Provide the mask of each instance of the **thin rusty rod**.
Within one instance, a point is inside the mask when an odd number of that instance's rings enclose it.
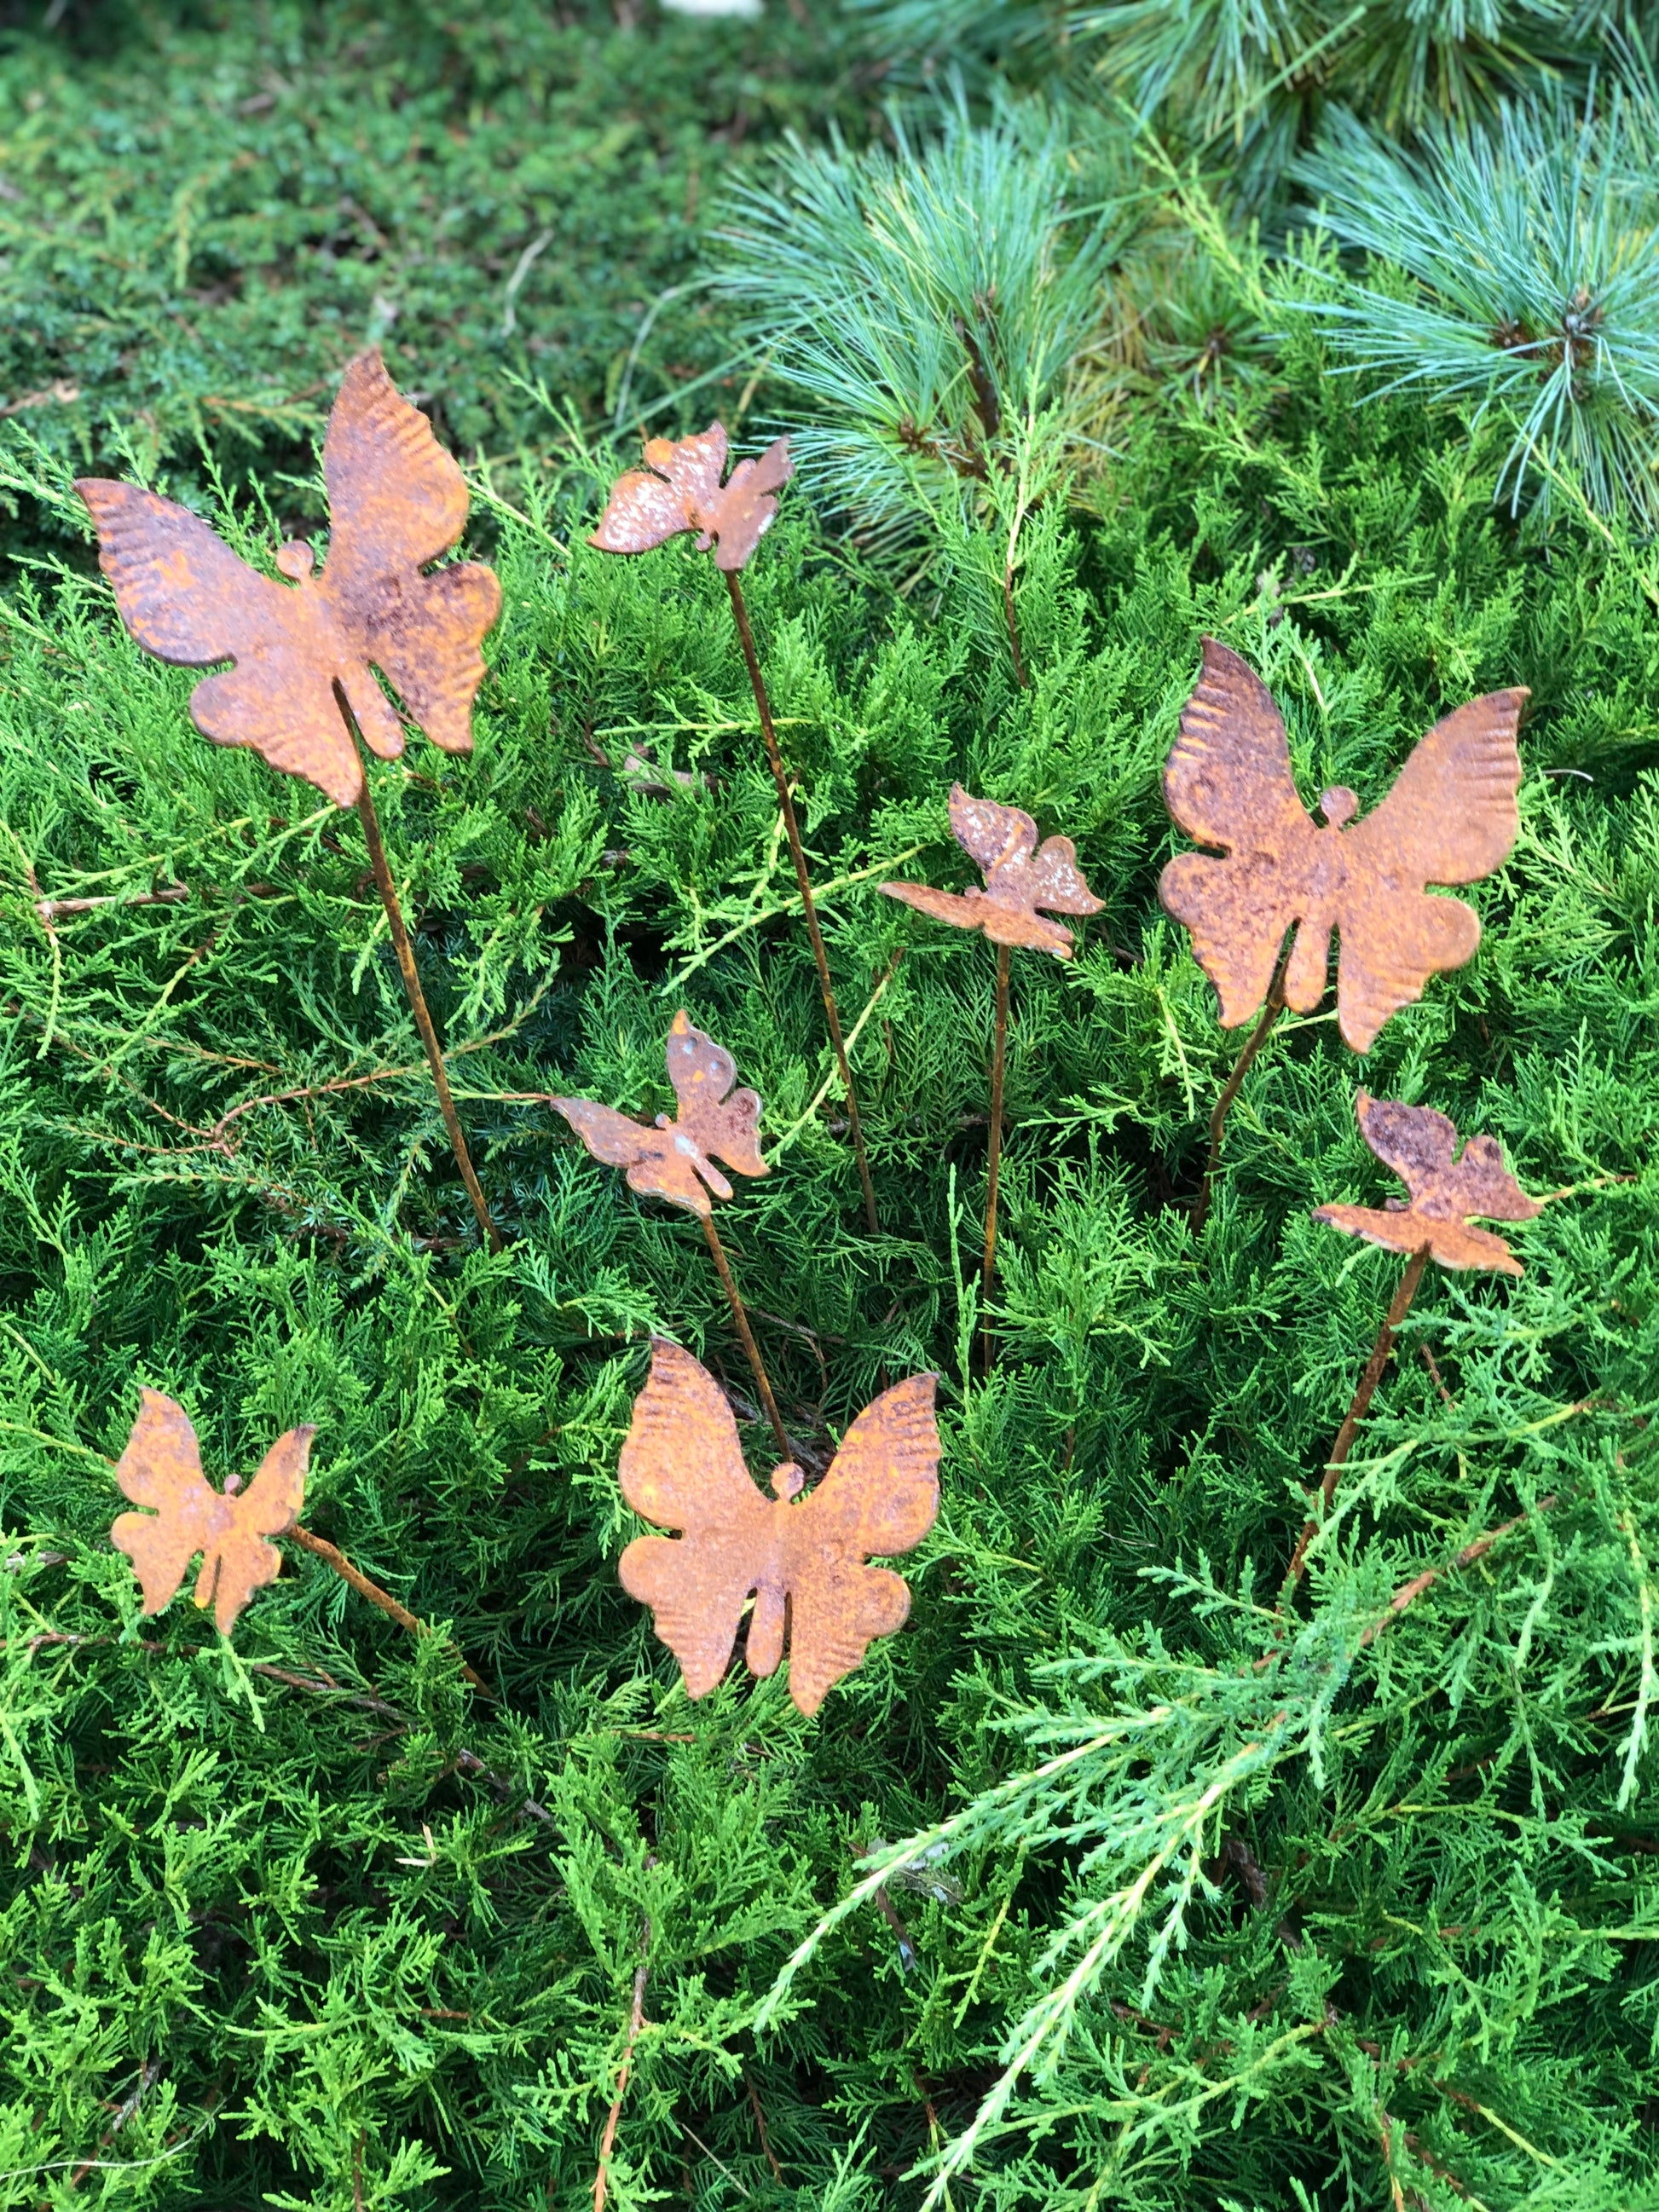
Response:
[[[1426,1245],[1410,1258],[1378,1333],[1370,1357],[1328,1458],[1320,1493],[1320,1516],[1308,1518],[1300,1534],[1288,1570],[1281,1598],[1293,1591],[1303,1573],[1307,1550],[1333,1502],[1342,1468],[1393,1351],[1396,1334],[1413,1301],[1431,1253]]]
[[[441,1048],[422,992],[410,939],[385,849],[365,769],[362,793],[356,804],[374,877],[386,916],[405,990],[427,1056],[452,1150],[482,1234],[493,1253],[502,1249],[502,1239],[491,1217],[471,1158],[452,1095]]]
[[[865,1147],[860,1111],[798,823],[739,578],[735,571],[725,571],[725,576],[792,856],[806,927],[817,969],[826,1021],[847,1100],[848,1123],[862,1189],[867,1227],[872,1235],[879,1233],[876,1201]]]
[[[793,1455],[741,1295],[738,1291],[722,1243],[709,1212],[700,1215],[708,1244],[728,1299],[733,1318],[750,1364],[763,1405],[783,1459],[792,1462]]]
[[[1248,1073],[1285,1006],[1284,983],[1290,948],[1288,942],[1275,969],[1261,1016],[1238,1056],[1218,1099],[1211,1117],[1209,1149],[1200,1190],[1191,1215],[1191,1227],[1194,1238],[1203,1231],[1211,1203],[1213,1182],[1218,1167],[1224,1121]]]
[[[994,1048],[992,1059],[988,1192],[982,1279],[982,1334],[984,1370],[988,1375],[994,1358],[988,1304],[994,1279],[1011,959],[1010,947],[1000,945],[997,960]]]
[[[336,1546],[306,1528],[296,1525],[285,1532],[288,1538],[325,1562],[349,1586],[410,1633],[420,1638],[430,1632],[426,1624],[358,1569]],[[471,1685],[489,1694],[489,1686],[481,1675],[462,1657],[462,1671]]]
[[[644,2026],[643,2003],[648,1978],[651,1925],[648,1917],[644,1919],[641,1940],[641,1958],[634,1979],[629,2021],[616,2096],[610,2108],[603,2133],[593,2193],[593,2212],[605,2212],[608,2191],[608,2171],[631,2069],[635,2047]]]

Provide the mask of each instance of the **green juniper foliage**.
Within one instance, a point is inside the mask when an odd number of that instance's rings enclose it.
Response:
[[[481,474],[477,530],[496,558],[505,607],[467,759],[416,743],[371,771],[455,1091],[508,1244],[479,1249],[351,817],[186,719],[189,673],[151,662],[125,635],[51,452],[13,454],[27,556],[0,605],[0,2206],[528,2212],[589,2205],[608,2115],[610,2205],[1624,2212],[1659,2203],[1654,1708],[1659,1686],[1659,556],[1564,498],[1521,530],[1492,490],[1510,429],[1455,395],[1431,411],[1408,386],[1363,406],[1316,318],[1290,315],[1272,356],[1195,394],[1183,377],[1141,394],[1090,511],[1038,501],[1012,581],[1028,684],[1017,682],[1000,592],[949,544],[921,586],[867,568],[797,489],[744,579],[782,735],[799,778],[836,982],[856,1040],[884,1234],[866,1235],[752,702],[717,574],[687,543],[612,560],[585,544],[613,462],[571,436],[507,503]],[[772,1170],[720,1211],[792,1437],[817,1464],[884,1384],[927,1364],[942,1374],[939,1524],[903,1565],[915,1597],[807,1723],[779,1676],[690,1704],[614,1562],[637,1531],[616,1461],[653,1330],[696,1350],[727,1382],[763,1476],[750,1378],[694,1223],[637,1198],[578,1147],[548,1094],[668,1105],[661,1039],[676,1008],[712,1030],[765,1098]],[[1304,797],[1342,781],[1370,805],[1438,713],[1485,689],[1525,684],[1521,838],[1505,867],[1470,893],[1487,926],[1467,969],[1434,981],[1363,1062],[1329,1012],[1280,1023],[1232,1114],[1201,1247],[1182,1206],[1237,1042],[1153,888],[1174,841],[1158,771],[1212,631],[1261,670],[1285,712]],[[1352,1114],[1359,1081],[1498,1135],[1527,1188],[1560,1195],[1513,1235],[1521,1280],[1430,1274],[1294,1602],[1278,1605],[1291,1545],[1398,1272],[1308,1218],[1330,1200],[1379,1203],[1391,1188]],[[210,1476],[249,1470],[281,1430],[318,1426],[304,1522],[393,1591],[431,1632],[410,1637],[297,1546],[229,1644],[183,1599],[138,1616],[111,1464],[148,1383],[191,1413]],[[903,873],[961,887],[944,795],[953,775],[1076,838],[1104,899],[1073,960],[1016,969],[997,1311],[999,1364],[975,1366],[992,962],[872,886]],[[245,496],[186,452],[159,483],[201,496],[246,557],[270,571],[276,514],[320,507],[284,431]],[[1236,303],[1257,312],[1260,263],[1185,219]]]

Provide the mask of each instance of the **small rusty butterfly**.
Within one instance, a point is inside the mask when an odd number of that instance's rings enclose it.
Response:
[[[1470,884],[1501,866],[1518,835],[1517,793],[1522,773],[1516,738],[1527,690],[1494,691],[1454,710],[1419,740],[1381,805],[1357,823],[1358,797],[1345,786],[1322,793],[1322,828],[1305,811],[1293,778],[1284,723],[1267,689],[1236,652],[1206,637],[1200,679],[1188,703],[1163,778],[1169,811],[1188,836],[1227,856],[1179,855],[1164,867],[1158,889],[1164,908],[1190,931],[1195,956],[1218,991],[1222,1026],[1240,1026],[1264,1005],[1288,929],[1297,930],[1282,981],[1285,1002],[1299,1013],[1315,1011],[1326,988],[1332,931],[1339,933],[1338,1020],[1351,1048],[1364,1053],[1393,1012],[1420,998],[1430,975],[1464,965],[1480,944],[1480,921],[1463,901],[1426,896],[1427,886]]]
[[[725,1674],[745,1603],[755,1597],[744,1653],[750,1673],[769,1677],[781,1662],[788,1624],[790,1696],[803,1715],[816,1713],[830,1686],[860,1665],[872,1640],[898,1630],[909,1613],[909,1588],[896,1572],[867,1565],[868,1559],[911,1551],[934,1525],[939,1502],[935,1376],[914,1375],[884,1392],[854,1419],[822,1481],[803,1499],[801,1468],[789,1461],[774,1468],[769,1499],[747,1472],[731,1406],[712,1376],[690,1352],[659,1339],[618,1465],[624,1498],[646,1520],[683,1533],[678,1540],[645,1535],[628,1544],[618,1566],[623,1588],[653,1611],[656,1632],[679,1662],[689,1697],[704,1696]]]
[[[721,482],[728,450],[726,429],[717,420],[702,433],[679,441],[653,438],[643,446],[647,470],[625,472],[615,483],[599,526],[587,540],[599,550],[629,555],[653,550],[683,532],[696,531],[697,550],[713,550],[716,568],[732,574],[744,568],[775,516],[777,493],[793,474],[787,438],[779,438],[759,456],[740,461],[724,486]]]
[[[112,1543],[131,1558],[139,1577],[145,1615],[160,1613],[178,1592],[192,1557],[203,1557],[193,1601],[200,1608],[213,1605],[217,1626],[227,1637],[257,1589],[277,1579],[283,1556],[266,1539],[291,1530],[301,1509],[313,1426],[289,1430],[271,1447],[246,1490],[233,1474],[221,1493],[204,1480],[195,1430],[180,1405],[161,1393],[144,1389],[139,1413],[115,1472],[124,1496],[149,1510],[120,1514],[112,1526]]]
[[[1517,1222],[1534,1218],[1543,1211],[1541,1203],[1525,1194],[1506,1168],[1498,1140],[1488,1135],[1472,1136],[1456,1158],[1457,1132],[1449,1118],[1431,1108],[1373,1098],[1361,1089],[1355,1106],[1364,1142],[1407,1184],[1408,1200],[1389,1200],[1382,1210],[1338,1204],[1316,1208],[1312,1218],[1404,1255],[1426,1250],[1437,1263],[1449,1269],[1503,1271],[1519,1277],[1523,1268],[1502,1237],[1469,1225],[1470,1217]]]
[[[675,1120],[660,1114],[651,1128],[596,1102],[560,1097],[549,1102],[565,1117],[594,1158],[625,1170],[629,1186],[708,1218],[711,1211],[708,1191],[728,1200],[733,1188],[713,1163],[715,1157],[744,1176],[762,1176],[769,1171],[758,1149],[759,1095],[751,1089],[733,1089],[738,1073],[732,1056],[693,1024],[683,1009],[676,1016],[665,1042],[666,1070],[678,1104]]]
[[[884,893],[939,920],[963,929],[982,929],[988,939],[1000,945],[1042,950],[1065,959],[1073,951],[1073,935],[1063,926],[1043,919],[1038,909],[1083,917],[1100,911],[1103,902],[1091,892],[1078,866],[1073,842],[1055,835],[1038,844],[1036,823],[1024,810],[971,796],[958,784],[952,784],[949,804],[951,827],[959,844],[981,866],[986,887],[956,894],[915,883],[888,882],[878,886]]]
[[[252,748],[273,768],[308,779],[342,808],[358,803],[364,774],[345,710],[374,753],[389,760],[404,750],[404,725],[374,674],[380,670],[433,744],[454,754],[471,750],[471,705],[485,670],[479,646],[501,611],[500,585],[490,568],[470,562],[428,569],[460,537],[469,499],[460,469],[437,443],[427,418],[397,392],[375,349],[348,365],[329,419],[322,459],[331,522],[327,565],[314,577],[312,547],[290,542],[275,557],[283,583],[255,573],[190,510],[131,483],[85,478],[76,484],[98,529],[101,562],[125,625],[139,643],[164,661],[194,668],[233,662],[233,667],[196,685],[190,708],[197,728],[217,744]]]

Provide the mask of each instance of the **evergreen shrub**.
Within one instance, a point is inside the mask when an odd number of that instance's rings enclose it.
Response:
[[[1315,331],[1292,333],[1271,392],[1224,415],[1168,413],[1136,435],[1120,501],[1033,523],[1017,592],[1031,679],[1013,683],[1001,625],[948,567],[911,605],[818,535],[799,497],[748,577],[844,1004],[854,1016],[884,1233],[869,1241],[742,669],[708,564],[681,548],[620,562],[590,552],[600,470],[556,503],[489,504],[506,608],[469,761],[411,754],[375,771],[431,996],[495,1214],[513,1239],[477,1250],[351,821],[188,727],[183,673],[125,637],[100,581],[71,567],[33,570],[5,602],[4,1952],[12,1989],[0,2077],[7,2203],[368,2207],[573,2205],[587,2201],[642,1964],[647,2026],[634,2046],[610,2183],[612,2203],[1620,2207],[1654,2201],[1652,555],[1562,517],[1528,554],[1486,493],[1489,459],[1403,394],[1355,411]],[[616,1462],[648,1334],[689,1343],[746,1403],[746,1375],[696,1230],[587,1160],[541,1094],[583,1091],[638,1111],[664,1103],[661,1039],[679,1004],[720,1036],[766,1098],[772,1172],[722,1216],[787,1419],[818,1450],[903,1370],[944,1377],[944,1504],[909,1621],[807,1723],[740,1672],[696,1707],[617,1581]],[[1152,894],[1171,836],[1158,792],[1200,630],[1248,653],[1284,701],[1304,792],[1334,779],[1374,801],[1434,716],[1471,692],[1532,685],[1522,837],[1510,864],[1475,893],[1487,932],[1477,959],[1396,1018],[1361,1066],[1327,1013],[1288,1023],[1251,1074],[1228,1129],[1224,1176],[1201,1249],[1180,1208],[1234,1040]],[[1301,1610],[1270,1610],[1303,1510],[1394,1279],[1384,1256],[1328,1234],[1309,1210],[1382,1193],[1352,1102],[1361,1079],[1499,1134],[1528,1187],[1571,1192],[1516,1233],[1520,1282],[1437,1277],[1418,1305],[1326,1530]],[[211,1471],[250,1468],[281,1428],[313,1420],[309,1519],[441,1633],[414,1641],[292,1551],[231,1648],[184,1603],[141,1622],[132,1574],[106,1539],[141,1382],[193,1413]],[[926,931],[872,894],[901,866],[963,879],[943,815],[952,775],[1077,838],[1107,902],[1072,966],[1024,961],[1011,1040],[1002,1361],[972,1369],[991,963],[977,941]]]

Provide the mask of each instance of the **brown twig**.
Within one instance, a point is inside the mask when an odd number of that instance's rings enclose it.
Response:
[[[848,1122],[862,1189],[867,1226],[872,1236],[879,1231],[876,1203],[863,1138],[860,1112],[796,815],[739,579],[735,571],[726,571],[726,580],[739,638],[755,699],[802,902],[805,921],[817,972],[826,1021],[847,1099]]]
[[[1018,687],[1023,690],[1030,687],[1023,660],[1013,589],[1013,569],[1010,564],[1006,568],[1003,586],[1004,605],[1014,673]]]
[[[1287,942],[1275,969],[1261,1018],[1240,1053],[1218,1099],[1211,1117],[1209,1149],[1200,1192],[1192,1211],[1191,1224],[1194,1238],[1202,1231],[1211,1204],[1213,1183],[1219,1163],[1224,1121],[1245,1077],[1285,1006],[1284,982],[1290,947]]]
[[[384,847],[366,769],[357,808],[375,881],[386,917],[404,988],[432,1073],[440,1107],[457,1166],[481,1231],[491,1252],[502,1249],[502,1239],[492,1219],[472,1164],[451,1092],[443,1055],[421,985],[412,949]]]
[[[1447,1407],[1455,1406],[1455,1399],[1444,1382],[1431,1350],[1425,1340],[1419,1346],[1420,1355],[1436,1389]]]
[[[994,1349],[988,1304],[994,1278],[998,1220],[998,1206],[1011,960],[1010,947],[1000,945],[996,968],[995,1008],[992,1066],[988,1188],[981,1294],[984,1310],[982,1316],[983,1369],[988,1374],[994,1361]]]
[[[354,2148],[353,2167],[353,2212],[363,2212],[362,2169],[364,2148],[364,2134],[360,2131]]]
[[[749,2100],[753,2112],[763,2151],[775,2181],[781,2185],[783,2178],[780,2163],[770,2143],[763,2112],[753,2079],[745,2067],[744,2070],[744,2078]]]
[[[110,2123],[100,2136],[93,2154],[69,2173],[67,2186],[76,2191],[98,2164],[98,2155],[131,2120],[148,2093],[160,2077],[162,2069],[160,2058],[148,2060],[142,2065],[136,2085],[117,2109]],[[48,2212],[44,2203],[40,2212]]]
[[[641,1942],[641,1958],[634,1979],[631,2010],[615,2099],[611,2106],[603,2135],[593,2193],[593,2212],[604,2212],[608,2190],[608,2169],[630,2072],[635,2045],[644,2025],[643,2002],[647,1979],[651,1925],[648,1917],[643,1922]]]
[[[356,1567],[335,1545],[297,1524],[286,1532],[291,1540],[329,1565],[348,1584],[410,1633],[419,1638],[430,1632],[420,1619]],[[489,1693],[484,1679],[463,1658],[461,1668],[466,1679],[476,1687]]]
[[[1426,1245],[1410,1258],[1377,1335],[1370,1357],[1329,1454],[1321,1486],[1319,1516],[1308,1517],[1297,1541],[1281,1594],[1281,1602],[1293,1591],[1303,1574],[1306,1553],[1334,1499],[1342,1468],[1393,1350],[1395,1334],[1413,1302],[1430,1255]]]
[[[744,1304],[710,1212],[700,1215],[708,1247],[727,1297],[735,1323],[754,1373],[757,1390],[780,1450],[787,1459],[793,1458],[789,1442]]]
[[[138,894],[117,894],[58,899],[37,898],[34,905],[42,922],[50,927],[58,921],[110,906],[136,907],[175,903],[188,900],[190,894],[187,885],[175,884]]]
[[[1393,1620],[1400,1617],[1419,1595],[1446,1574],[1474,1564],[1501,1540],[1531,1517],[1531,1512],[1547,1512],[1558,1502],[1554,1493],[1538,1500],[1536,1505],[1471,1541],[1450,1561],[1424,1571],[1396,1589],[1383,1613],[1364,1631],[1359,1640],[1362,1647],[1369,1645]]]

